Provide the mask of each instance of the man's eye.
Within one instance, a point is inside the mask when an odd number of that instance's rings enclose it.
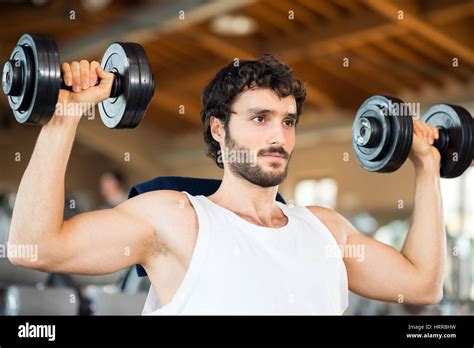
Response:
[[[264,121],[264,117],[262,116],[255,116],[253,119],[254,121],[255,119],[257,123],[260,123]]]
[[[295,120],[292,119],[288,119],[284,121],[286,126],[291,127],[293,127],[295,124]]]

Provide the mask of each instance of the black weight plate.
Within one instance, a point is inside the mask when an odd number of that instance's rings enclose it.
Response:
[[[143,99],[144,97],[142,89],[142,84],[141,69],[140,62],[137,56],[137,53],[135,49],[135,43],[120,43],[129,54],[129,60],[130,66],[134,68],[130,70],[130,83],[129,85],[132,90],[133,98],[133,104],[130,105],[130,113],[128,118],[123,120],[120,124],[120,128],[134,128],[138,124],[134,122],[140,113],[140,107],[143,103]]]
[[[21,51],[23,52],[22,57],[23,71],[24,75],[23,80],[22,95],[15,97],[9,96],[9,101],[18,122],[29,124],[45,124],[53,114],[59,90],[59,84],[53,79],[58,79],[59,75],[59,54],[53,40],[45,36],[24,34],[20,39],[12,55],[17,54]],[[52,59],[57,54],[57,62]]]
[[[36,69],[34,73],[36,77],[36,82],[31,105],[30,106],[30,115],[27,123],[37,125],[41,124],[41,119],[43,118],[43,114],[48,93],[47,87],[49,86],[49,55],[47,51],[48,46],[46,41],[42,37],[30,35],[28,41],[31,46]]]
[[[393,150],[393,154],[392,158],[386,165],[381,172],[387,172],[385,173],[396,171],[406,160],[410,152],[413,141],[413,135],[414,129],[413,124],[413,120],[411,116],[403,115],[394,117],[393,121],[398,124],[392,128],[398,129],[399,134],[397,137],[395,132],[394,141],[395,141]]]
[[[55,109],[58,99],[60,89],[61,81],[61,75],[60,62],[59,51],[55,41],[45,36],[43,38],[45,42],[46,47],[46,51],[48,54],[48,65],[49,69],[44,72],[49,76],[46,78],[47,84],[46,90],[50,92],[46,94],[44,108],[41,119],[39,121],[40,124],[46,124],[51,118],[55,111]],[[66,107],[64,104],[60,107]]]
[[[474,148],[473,119],[469,112],[463,108],[459,106],[447,104],[436,104],[427,110],[424,114],[421,120],[432,127],[443,128],[448,135],[448,143],[445,149],[441,153],[441,158],[440,175],[444,178],[454,178],[460,176],[470,165],[473,159],[474,153]]]
[[[154,83],[152,71],[145,52],[142,46],[138,44],[133,43],[129,43],[130,47],[135,53],[135,57],[137,61],[137,65],[139,69],[139,98],[137,101],[137,106],[135,114],[131,121],[126,125],[126,128],[134,128],[141,122],[148,107],[154,94]]]
[[[55,42],[47,36],[31,35],[32,39],[34,40],[36,49],[32,51],[36,62],[38,62],[36,73],[37,85],[37,90],[34,102],[31,106],[32,108],[31,114],[27,123],[30,124],[44,125],[48,122],[54,113],[56,104],[58,98],[60,81],[60,72],[59,53]]]
[[[133,44],[129,43],[120,43],[123,49],[127,54],[129,66],[130,66],[128,76],[128,84],[126,85],[128,89],[129,98],[127,101],[127,111],[126,115],[122,119],[120,123],[116,128],[124,129],[129,127],[133,120],[137,111],[137,108],[140,102],[140,70],[135,52],[133,48]]]
[[[133,117],[136,110],[138,82],[138,67],[136,63],[136,59],[133,59],[134,54],[127,46],[120,43],[114,43],[109,46],[104,54],[101,65],[104,70],[116,73],[119,77],[121,91],[117,97],[109,98],[99,104],[99,112],[103,123],[109,128],[123,128]]]
[[[356,115],[353,126],[353,136],[352,140],[353,148],[357,160],[360,166],[368,171],[379,172],[392,172],[398,169],[404,162],[408,156],[412,144],[413,136],[413,123],[411,115],[407,115],[399,112],[405,110],[401,106],[405,105],[400,99],[384,96],[373,96],[365,101],[359,109]],[[356,137],[357,132],[356,128],[361,117],[371,118],[377,121],[381,130],[380,134],[380,138],[376,145],[370,147],[358,145]]]
[[[369,98],[359,109],[355,118],[353,128],[353,140],[355,143],[358,156],[356,156],[362,160],[372,162],[381,158],[384,154],[386,150],[388,141],[390,137],[391,128],[389,120],[380,106],[381,102],[374,98]],[[369,147],[361,146],[354,140],[358,133],[356,127],[357,121],[363,118],[369,120],[376,121],[381,131],[380,133],[380,137],[374,145]]]
[[[17,95],[12,95],[8,96],[8,100],[11,107],[18,122],[22,122],[24,111],[28,109],[31,101],[32,93],[32,89],[34,82],[34,76],[31,76],[31,72],[35,72],[34,63],[31,50],[29,47],[17,45],[13,50],[9,60],[14,64],[19,65],[21,77],[19,77],[20,81],[19,91]],[[2,77],[2,85],[8,83],[7,80],[13,79],[13,75],[7,78],[6,71],[7,66],[5,64]]]

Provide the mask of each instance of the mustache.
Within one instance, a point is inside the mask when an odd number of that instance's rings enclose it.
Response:
[[[259,151],[257,155],[260,156],[261,156],[267,153],[277,153],[281,155],[286,159],[290,158],[289,157],[289,154],[281,147],[270,147],[266,149],[264,149]]]

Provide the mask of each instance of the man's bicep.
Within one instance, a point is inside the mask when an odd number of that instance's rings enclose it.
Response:
[[[423,288],[419,286],[420,282],[417,270],[412,263],[397,250],[393,247],[375,240],[358,232],[353,227],[349,227],[353,230],[349,232],[346,240],[344,260],[348,274],[349,284],[350,290],[362,296],[379,300],[411,303],[413,299],[419,298],[424,295]],[[355,254],[347,251],[357,251]]]
[[[49,250],[44,250],[45,264],[50,272],[97,275],[111,273],[130,266],[136,263],[143,263],[145,259],[152,251],[155,239],[155,232],[153,226],[142,213],[136,211],[137,203],[127,201],[114,208],[94,211],[77,215],[65,221],[59,237],[46,246]],[[43,254],[39,251],[39,257]]]
[[[362,296],[379,300],[415,303],[417,299],[425,297],[423,282],[414,266],[407,258],[394,248],[362,234],[344,217],[331,209],[319,207],[308,207],[322,221],[334,236],[342,252],[343,259],[347,270],[350,290]]]

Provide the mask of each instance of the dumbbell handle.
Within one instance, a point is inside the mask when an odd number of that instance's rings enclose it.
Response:
[[[437,148],[440,152],[440,153],[444,151],[444,149],[448,146],[449,142],[449,135],[445,128],[438,127],[439,135],[438,139],[435,139],[434,142],[433,146]]]
[[[370,116],[366,118],[360,118],[357,127],[355,127],[355,133],[356,141],[359,146],[370,147],[375,146],[381,138],[381,127],[378,121]],[[433,146],[437,148],[442,153],[449,143],[449,135],[446,129],[438,126],[439,134],[439,138],[435,140]]]
[[[19,64],[16,64],[16,61],[8,59],[3,68],[2,79],[2,85],[3,91],[5,95],[10,95],[14,96],[18,95],[21,91],[21,81],[24,73],[21,68]],[[114,79],[111,91],[110,98],[115,98],[119,96],[122,92],[122,87],[121,78],[119,74],[115,71],[111,71],[114,75]],[[65,85],[62,75],[61,77],[60,88],[67,90],[72,91],[72,86]],[[100,83],[98,81],[96,85]]]
[[[117,72],[111,71],[114,75],[114,82],[113,80],[111,92],[109,98],[115,98],[119,96],[122,92],[122,88],[120,75]],[[72,86],[67,86],[64,82],[62,75],[61,77],[61,83],[60,88],[63,89],[67,90],[72,91]],[[99,81],[94,85],[96,86],[101,82]]]

